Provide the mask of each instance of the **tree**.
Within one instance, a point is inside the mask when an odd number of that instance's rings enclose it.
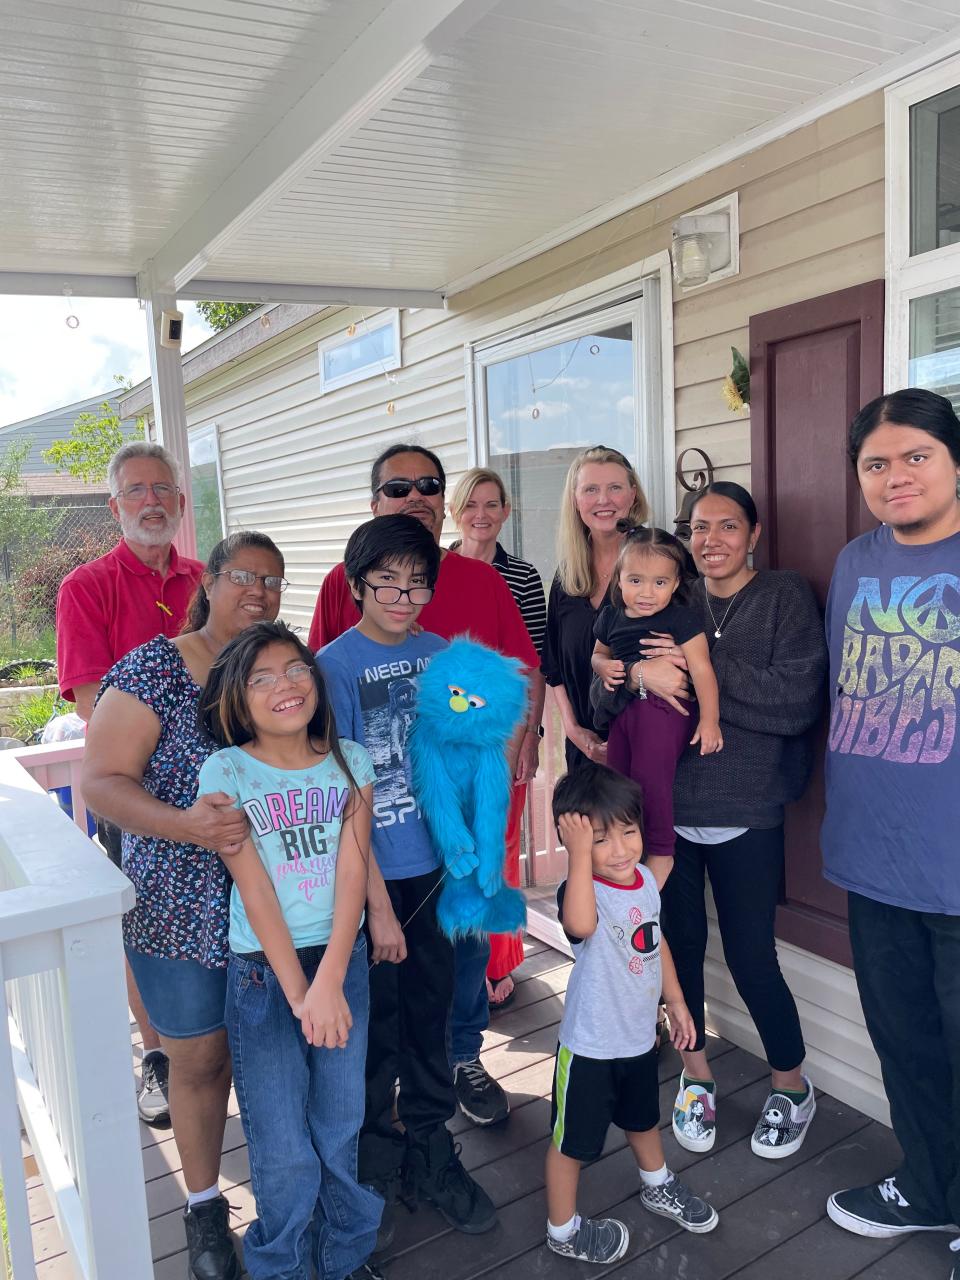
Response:
[[[15,645],[17,636],[17,612],[12,590],[15,563],[25,550],[32,548],[50,537],[51,521],[48,511],[32,507],[28,497],[22,490],[22,469],[33,442],[28,439],[10,443],[0,456],[0,556],[2,571],[3,594],[11,630],[11,640]]]
[[[108,399],[98,406],[97,412],[83,412],[75,421],[69,437],[54,440],[49,448],[42,451],[43,460],[52,465],[59,474],[65,472],[85,482],[99,481],[106,477],[110,459],[122,445],[131,439],[142,439],[145,434],[145,417],[138,418],[133,429],[124,429],[120,417]],[[132,384],[121,375],[115,375],[115,382],[128,391]]]
[[[210,301],[197,301],[196,306],[198,311],[215,332],[221,331],[258,308],[261,304],[255,303]]]

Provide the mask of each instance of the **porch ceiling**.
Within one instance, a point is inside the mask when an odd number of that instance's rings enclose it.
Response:
[[[0,51],[0,272],[96,275],[120,278],[119,292],[152,261],[159,279],[195,291],[201,281],[307,285],[363,288],[449,291],[603,217],[720,149],[746,148],[784,120],[800,122],[858,87],[865,92],[960,47],[960,0],[654,0],[177,0],[32,0],[0,0],[4,37]]]

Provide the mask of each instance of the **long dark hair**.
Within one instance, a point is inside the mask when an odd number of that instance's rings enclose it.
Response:
[[[617,522],[617,529],[625,534],[611,578],[610,589],[611,602],[618,608],[623,609],[623,598],[619,583],[619,578],[625,558],[632,551],[639,550],[661,555],[673,560],[677,566],[679,585],[674,595],[676,602],[684,604],[688,603],[689,586],[692,580],[690,554],[680,541],[672,533],[656,527],[635,526],[625,519]]]
[[[851,424],[848,437],[848,455],[851,465],[855,468],[866,438],[881,425],[888,424],[911,426],[923,431],[946,446],[955,465],[960,466],[960,423],[950,399],[925,389],[907,388],[875,399],[862,408]]]
[[[230,534],[219,542],[211,551],[204,572],[217,575],[243,550],[253,548],[266,551],[278,558],[281,568],[281,577],[285,568],[283,555],[271,538],[264,534],[253,530],[242,530]],[[189,604],[186,618],[180,634],[190,633],[200,630],[208,620],[210,612],[209,598],[201,580],[197,585]]]
[[[292,629],[282,622],[258,622],[245,629],[224,647],[213,663],[199,701],[198,714],[201,730],[210,736],[219,747],[240,746],[255,740],[256,735],[247,701],[247,682],[260,652],[269,645],[279,643],[290,646],[311,672],[317,697],[316,709],[306,728],[309,738],[319,740],[331,754],[355,791],[359,789],[340,747],[334,713],[325,684],[312,652]]]

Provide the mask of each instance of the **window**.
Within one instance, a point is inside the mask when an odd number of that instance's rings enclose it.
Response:
[[[319,359],[321,392],[327,392],[379,374],[383,374],[401,367],[401,351],[399,310],[379,314],[369,320],[364,318],[340,333],[319,343]]]
[[[196,530],[197,558],[206,562],[212,549],[225,535],[224,505],[217,428],[214,423],[190,431],[188,439],[190,466],[190,478]]]
[[[635,465],[653,509],[653,518],[660,524],[673,519],[673,457],[672,412],[667,412],[661,354],[666,346],[672,371],[672,342],[662,341],[661,282],[658,274],[636,283],[605,304],[597,298],[580,306],[579,313],[497,341],[477,345],[469,352],[474,397],[472,455],[501,474],[512,499],[513,513],[503,532],[507,549],[534,564],[548,584],[556,568],[555,540],[561,493],[570,462],[584,448],[602,443],[625,454]],[[664,295],[669,307],[672,299],[668,273]]]
[[[960,59],[954,58],[887,90],[887,293],[885,385],[889,391],[909,384],[929,388],[947,396],[960,409]]]

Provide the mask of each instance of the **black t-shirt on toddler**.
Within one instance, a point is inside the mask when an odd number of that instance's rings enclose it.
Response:
[[[683,605],[671,603],[663,610],[643,618],[629,618],[623,609],[610,604],[602,610],[594,626],[594,639],[610,648],[613,658],[627,664],[648,656],[640,649],[640,642],[658,633],[671,635],[676,645],[682,645],[704,631],[703,620],[700,611]]]

